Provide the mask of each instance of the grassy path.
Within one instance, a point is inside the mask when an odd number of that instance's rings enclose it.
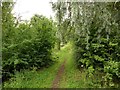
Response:
[[[70,43],[68,44],[61,49],[62,50],[56,53],[55,51],[55,54],[59,57],[58,62],[48,68],[44,68],[43,70],[38,71],[34,70],[30,71],[28,70],[21,72],[16,73],[15,78],[13,78],[10,80],[4,83],[4,87],[7,88],[77,88],[77,87],[81,88],[86,87],[84,79],[85,77],[83,76],[85,76],[83,72],[81,73],[76,67],[75,63],[73,59],[73,49],[71,44]]]
[[[81,70],[77,69],[77,66],[74,59],[73,54],[73,49],[74,49],[71,44],[68,44],[68,47],[67,45],[65,49],[66,51],[65,55],[64,53],[64,57],[66,60],[65,69],[62,79],[61,79],[59,88],[82,88],[87,87],[87,86],[84,79],[85,77],[85,73],[80,71]]]
[[[70,43],[66,45],[62,51],[62,53],[64,53],[61,59],[63,59],[67,62],[65,62],[63,68],[64,66],[64,71],[62,68],[61,72],[62,70],[62,75],[58,78],[61,79],[57,81],[60,81],[55,83],[58,85],[53,87],[55,88],[82,88],[91,87],[86,83],[84,82],[86,82],[85,77],[85,75],[86,77],[85,72],[82,71],[82,73],[78,68],[77,70],[77,66],[74,59],[73,54],[74,50],[73,52],[74,47],[73,49],[72,44],[71,45]]]

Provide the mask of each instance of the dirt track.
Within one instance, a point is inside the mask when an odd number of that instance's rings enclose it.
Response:
[[[59,68],[56,76],[54,80],[52,85],[52,89],[57,88],[59,88],[59,83],[61,79],[64,72],[66,60],[64,60],[64,61],[60,67]]]

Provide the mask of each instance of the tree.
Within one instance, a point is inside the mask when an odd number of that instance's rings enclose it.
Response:
[[[58,41],[58,50],[60,50],[60,44],[62,41],[62,36],[63,36],[61,32],[61,29],[62,25],[61,25],[63,21],[66,11],[65,3],[63,2],[59,2],[59,1],[55,3],[52,3],[52,8],[54,12],[56,12],[57,25],[58,29],[56,33],[57,39],[58,37],[57,43]]]
[[[15,33],[15,31],[14,33],[15,29],[14,25],[15,27],[14,22],[14,18],[11,12],[12,12],[12,11],[14,4],[13,2],[2,2],[2,39],[3,43],[2,41],[3,46],[7,46],[5,45],[13,43],[13,38],[15,37],[13,37]]]

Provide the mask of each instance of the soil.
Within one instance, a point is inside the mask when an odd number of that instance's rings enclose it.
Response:
[[[56,88],[59,88],[59,83],[62,78],[62,76],[64,72],[66,60],[64,60],[64,61],[60,67],[59,68],[55,78],[53,81],[52,88],[54,90],[56,90]]]

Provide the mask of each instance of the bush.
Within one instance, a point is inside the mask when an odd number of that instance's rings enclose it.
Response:
[[[2,49],[3,61],[3,80],[10,76],[10,74],[15,72],[16,71],[20,71],[22,69],[31,69],[32,67],[36,67],[38,69],[42,67],[44,67],[49,66],[52,62],[52,49],[54,46],[55,41],[54,32],[52,24],[52,22],[46,18],[42,16],[35,16],[31,19],[37,18],[36,21],[38,22],[33,21],[30,23],[31,25],[29,29],[33,30],[35,32],[29,33],[28,33],[29,35],[26,34],[26,36],[31,36],[29,39],[24,39],[19,43],[13,44],[15,43],[11,44],[10,43],[7,47],[3,47]],[[34,22],[35,26],[31,23]],[[32,37],[33,34],[35,37],[31,38]],[[17,38],[18,40],[18,37],[14,37]],[[21,28],[20,26],[19,30]],[[24,27],[25,29],[25,24]],[[28,24],[27,27],[28,29]],[[35,33],[36,35],[34,35]],[[23,36],[25,36],[24,34]]]

